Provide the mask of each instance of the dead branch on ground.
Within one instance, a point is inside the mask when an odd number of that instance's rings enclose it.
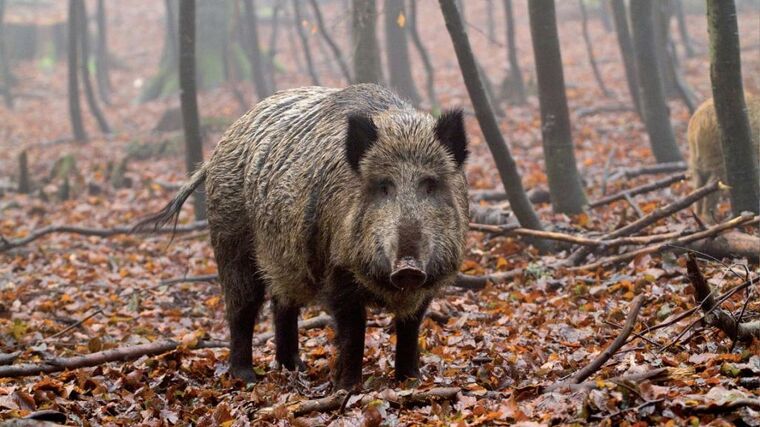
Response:
[[[616,172],[611,177],[611,179],[618,179],[624,177],[629,179],[643,175],[680,172],[687,170],[687,166],[685,162],[681,161],[675,162],[668,162],[638,167],[626,168],[622,168]]]
[[[646,193],[663,188],[668,187],[672,184],[684,180],[687,176],[683,173],[678,173],[657,181],[625,190],[589,203],[589,208],[594,208],[608,204],[615,201],[623,199],[627,196],[631,197],[637,195]]]

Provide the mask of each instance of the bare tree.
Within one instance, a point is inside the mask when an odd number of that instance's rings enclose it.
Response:
[[[573,147],[570,122],[565,89],[562,63],[555,15],[554,0],[528,0],[528,6],[541,113],[543,149],[552,204],[555,212],[571,214],[581,213],[586,202],[586,198],[576,164]]]
[[[423,63],[423,65],[426,71],[426,89],[429,103],[433,109],[439,108],[435,91],[435,76],[434,69],[429,58],[428,52],[422,42],[417,29],[417,0],[409,0],[409,18],[408,22],[409,34],[414,45]]]
[[[203,160],[202,143],[200,131],[196,87],[195,40],[196,29],[195,16],[195,0],[181,0],[179,7],[179,72],[180,96],[185,143],[186,159],[186,167],[189,175],[199,167]],[[206,218],[205,194],[200,188],[195,191],[194,202],[195,219],[200,220]]]
[[[455,0],[439,0],[448,31],[451,38],[464,80],[480,126],[495,162],[512,209],[521,225],[525,227],[540,230],[542,226],[523,188],[520,175],[517,166],[501,133],[482,84],[475,60],[464,26],[463,21],[458,11]],[[544,250],[549,249],[549,243],[537,240],[536,245]]]
[[[379,47],[376,35],[376,28],[377,12],[375,0],[352,0],[352,25],[354,81],[358,83],[368,82],[379,83],[383,81]]]
[[[681,161],[682,157],[677,146],[669,118],[669,110],[666,103],[656,55],[652,54],[655,50],[654,30],[652,9],[653,5],[652,0],[638,0],[630,3],[630,12],[633,29],[634,48],[641,92],[642,110],[653,153],[658,162],[666,162]]]
[[[683,4],[682,0],[673,0],[673,5],[677,20],[679,32],[681,37],[681,41],[683,45],[686,57],[691,58],[695,56],[695,52],[693,47],[691,41],[688,31],[687,25],[683,8]]]
[[[90,54],[89,47],[89,39],[88,22],[85,2],[81,0],[78,4],[78,25],[80,25],[78,32],[78,38],[81,51],[81,77],[87,103],[91,113],[96,119],[99,129],[106,134],[111,133],[110,127],[105,117],[98,104],[93,87],[90,74],[89,63],[89,58]]]
[[[518,105],[524,105],[527,100],[525,87],[519,62],[516,44],[514,15],[512,5],[512,0],[503,0],[506,20],[506,30],[507,48],[509,67],[509,76],[503,87],[502,93],[507,93],[515,95],[508,98]]]
[[[259,100],[263,99],[270,95],[271,91],[268,86],[265,78],[262,63],[258,32],[258,22],[254,0],[244,0],[244,11],[247,25],[246,25],[249,49],[247,50],[250,62],[255,91]]]
[[[0,71],[3,77],[3,97],[6,105],[9,109],[13,107],[13,100],[11,88],[12,88],[12,76],[11,76],[9,60],[6,50],[4,32],[4,22],[5,0],[0,0],[0,67],[1,67]]]
[[[299,0],[293,0],[292,4],[295,17],[295,25],[302,47],[307,64],[307,68],[313,84],[320,85],[318,74],[315,70],[311,54],[309,43],[307,36],[304,32],[303,23],[304,23],[301,12]]]
[[[611,4],[618,43],[623,61],[629,93],[634,104],[636,110],[641,118],[643,118],[643,111],[641,106],[640,93],[638,82],[638,76],[635,59],[634,49],[628,22],[628,16],[624,0],[611,0]]]
[[[742,80],[740,46],[735,4],[733,0],[707,0],[707,14],[710,45],[710,74],[714,104],[720,132],[727,180],[730,187],[732,211],[737,215],[745,210],[757,213],[760,206],[760,183],[757,153],[753,147],[751,130],[748,118]]]
[[[320,33],[328,45],[338,64],[341,72],[345,79],[349,83],[352,81],[349,69],[337,44],[330,35],[325,25],[321,11],[316,0],[310,0],[317,26]]]
[[[403,0],[384,0],[384,17],[386,42],[385,47],[389,76],[389,85],[417,106],[420,102],[420,97],[415,86],[410,64],[406,34],[406,13]]]
[[[611,95],[609,91],[605,85],[595,59],[593,48],[588,29],[588,20],[586,7],[583,0],[578,0],[580,8],[582,20],[582,31],[588,57],[594,76],[599,87],[605,97],[610,97]],[[601,6],[599,7],[603,9],[605,7]]]
[[[78,34],[80,26],[79,19],[79,4],[84,0],[69,0],[68,8],[68,102],[70,119],[75,140],[79,141],[83,141],[87,139],[82,120],[79,92],[78,70],[79,64],[79,55]]]
[[[268,71],[266,75],[268,79],[268,86],[271,92],[276,91],[277,86],[275,76],[276,73],[275,58],[277,52],[278,32],[280,19],[279,21],[280,12],[283,8],[283,4],[284,0],[275,0],[275,3],[273,11],[270,38],[267,51],[267,63]]]
[[[97,5],[97,35],[96,58],[96,80],[98,88],[98,92],[101,100],[105,105],[110,105],[110,94],[111,90],[109,53],[107,39],[107,24],[105,4],[105,0],[98,0]]]

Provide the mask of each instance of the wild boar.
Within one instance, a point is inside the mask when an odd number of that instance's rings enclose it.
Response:
[[[695,112],[689,121],[687,135],[689,147],[689,170],[692,177],[693,185],[698,188],[708,183],[711,179],[716,178],[726,183],[726,173],[718,123],[712,98],[702,104]],[[752,142],[756,156],[760,157],[760,98],[749,94],[745,94],[748,115],[752,136]],[[719,193],[713,193],[697,202],[697,215],[708,221],[713,221],[713,212],[720,198]]]
[[[438,118],[417,110],[387,89],[369,83],[338,89],[311,87],[282,91],[260,102],[226,131],[210,158],[161,212],[143,221],[140,226],[159,226],[175,220],[183,203],[205,180],[210,234],[223,290],[231,339],[230,373],[246,381],[254,381],[251,346],[253,325],[268,289],[273,303],[277,362],[291,370],[299,367],[297,319],[301,306],[320,303],[336,321],[338,355],[333,376],[336,387],[348,389],[361,384],[367,306],[380,306],[393,313],[397,336],[395,374],[398,379],[418,376],[418,331],[429,303],[438,290],[454,280],[463,258],[468,218],[467,184],[463,168],[468,152],[462,114],[460,110],[447,111]]]

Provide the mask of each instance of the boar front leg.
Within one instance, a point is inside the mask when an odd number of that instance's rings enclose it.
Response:
[[[419,329],[429,304],[430,300],[426,300],[417,311],[409,317],[395,318],[395,327],[397,336],[396,349],[395,378],[398,380],[404,380],[408,378],[417,378],[419,375],[419,352],[418,345]]]
[[[289,370],[305,370],[306,366],[300,358],[298,352],[298,322],[299,307],[280,300],[274,297],[272,301],[274,316],[276,352],[276,359],[279,364]]]
[[[329,300],[329,307],[336,324],[337,332],[336,340],[339,352],[335,368],[334,383],[337,389],[350,390],[361,386],[364,344],[366,327],[366,311],[363,298],[359,295],[358,286],[349,272],[333,274],[329,285],[332,290]]]

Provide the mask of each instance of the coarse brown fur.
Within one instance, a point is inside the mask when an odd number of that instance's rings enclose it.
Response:
[[[467,154],[461,112],[447,113],[439,119],[418,111],[378,85],[364,84],[341,89],[311,87],[282,91],[260,102],[227,130],[209,160],[164,210],[144,223],[157,225],[175,218],[183,202],[205,178],[210,232],[224,293],[231,338],[230,370],[237,376],[251,381],[251,332],[267,287],[273,298],[278,362],[291,369],[302,365],[297,353],[297,318],[299,306],[321,303],[336,319],[339,354],[335,369],[337,387],[350,388],[360,384],[365,322],[365,305],[381,306],[395,314],[397,334],[396,377],[403,378],[417,375],[417,332],[428,303],[440,288],[452,282],[462,261],[468,220],[467,186],[462,164]]]
[[[726,183],[726,174],[720,135],[713,99],[708,99],[695,112],[689,121],[687,135],[689,147],[689,169],[692,179],[693,185],[697,188],[704,185],[714,178]],[[760,97],[745,93],[748,117],[752,135],[752,142],[756,154],[760,160]],[[697,214],[706,221],[712,222],[715,208],[721,196],[717,193],[712,193],[697,203]]]

